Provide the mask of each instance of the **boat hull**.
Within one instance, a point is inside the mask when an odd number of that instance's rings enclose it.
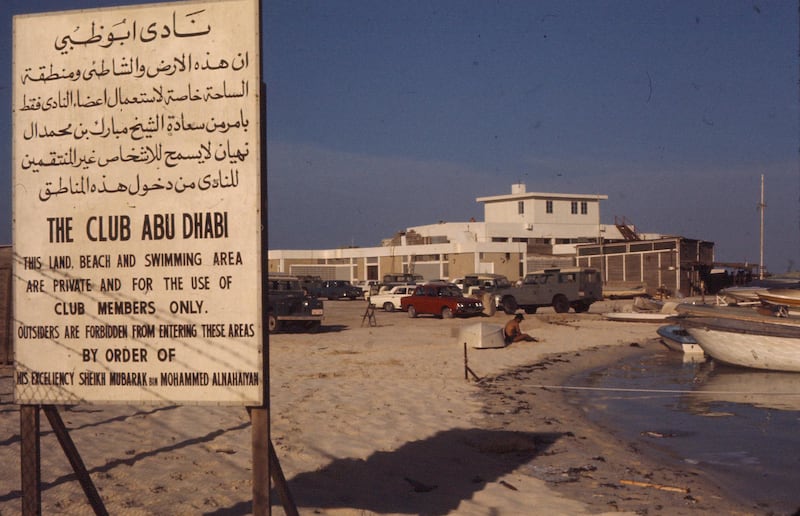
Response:
[[[774,304],[789,306],[795,308],[800,307],[800,289],[770,289],[758,293],[758,298],[762,301]]]
[[[800,327],[720,318],[688,318],[680,322],[710,357],[725,363],[750,368],[777,371],[800,372]]]
[[[704,351],[694,338],[690,335],[679,325],[666,325],[658,328],[657,331],[663,343],[672,350],[688,354],[693,354],[702,355]]]
[[[671,313],[651,312],[608,312],[602,314],[602,317],[608,320],[614,321],[627,322],[662,322],[675,315]]]

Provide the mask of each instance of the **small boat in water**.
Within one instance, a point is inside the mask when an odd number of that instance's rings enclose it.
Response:
[[[687,354],[695,354],[700,355],[704,354],[703,350],[694,338],[680,325],[665,325],[658,328],[657,332],[664,344],[670,349]]]
[[[683,315],[677,321],[695,339],[706,354],[721,362],[744,367],[778,371],[800,372],[800,319],[793,317],[773,317],[761,314],[754,310],[744,308],[679,305],[676,310]]]

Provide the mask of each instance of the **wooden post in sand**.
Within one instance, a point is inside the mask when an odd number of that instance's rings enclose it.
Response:
[[[40,408],[45,414],[74,472],[80,483],[95,514],[101,516],[108,516],[107,510],[59,413],[55,405],[41,405],[25,404],[20,406],[21,466],[22,500],[22,515],[41,515],[41,460],[40,437]]]
[[[467,348],[467,344],[465,341],[464,346],[464,377],[468,382],[468,372],[469,368],[468,365]]]
[[[464,341],[464,370],[465,380],[468,381],[470,377],[467,375],[471,375],[476,382],[482,379],[474,373],[468,365],[467,347],[467,343]]]
[[[253,468],[252,479],[252,503],[254,516],[265,516],[271,514],[270,479],[274,483],[287,516],[296,516],[298,512],[271,441],[269,374],[269,332],[263,333],[262,352],[262,405],[248,408],[251,420],[251,440]],[[263,242],[264,249],[268,249],[268,227],[266,203],[267,197],[267,172],[266,145],[261,145],[261,186]],[[266,141],[267,109],[266,85],[262,80],[260,87],[261,142]],[[262,328],[268,328],[268,314],[266,308],[268,304],[268,288],[264,287],[262,282],[261,294],[262,304]],[[262,274],[269,270],[268,258],[265,252],[262,256]],[[259,12],[261,11],[259,0]]]
[[[26,515],[41,515],[41,493],[40,484],[41,476],[40,453],[40,441],[39,437],[40,419],[37,405],[20,405],[21,469],[22,507],[22,513]]]
[[[254,516],[262,516],[271,514],[270,491],[270,474],[271,468],[269,450],[271,444],[269,402],[269,333],[264,331],[262,339],[262,362],[261,367],[262,389],[262,404],[248,409],[251,420],[251,450],[253,466],[252,475],[252,506]],[[266,146],[262,145],[260,149],[261,199],[262,245],[264,249],[268,249],[268,223],[266,214],[267,186],[267,169]],[[260,128],[260,140],[266,142],[267,109],[266,84],[262,80],[260,87],[259,115],[261,119]],[[262,319],[262,328],[268,328],[268,290],[262,281],[261,289]],[[268,259],[263,254],[261,258],[262,275],[268,271]],[[259,0],[259,14],[261,11],[261,4]],[[264,43],[259,42],[259,48]]]
[[[252,458],[253,464],[252,477],[253,512],[254,516],[262,516],[270,514],[270,481],[269,430],[269,413],[267,407],[255,407],[250,410],[251,424],[251,433]]]

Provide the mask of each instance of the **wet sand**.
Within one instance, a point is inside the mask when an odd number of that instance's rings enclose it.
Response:
[[[585,503],[590,510],[598,512],[624,511],[639,514],[770,514],[767,509],[745,506],[741,500],[735,500],[702,472],[682,462],[658,460],[654,452],[618,438],[588,421],[580,407],[567,402],[565,391],[554,386],[575,385],[571,378],[583,371],[598,368],[639,354],[650,353],[661,344],[654,339],[622,346],[601,346],[576,352],[553,354],[538,362],[482,381],[488,425],[513,430],[548,429],[553,441],[549,449],[523,468],[526,473],[544,481],[558,492]]]

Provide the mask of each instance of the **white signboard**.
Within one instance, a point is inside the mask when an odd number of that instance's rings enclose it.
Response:
[[[261,299],[260,65],[257,0],[220,0],[181,2],[14,17],[13,110],[13,186],[15,398],[21,404],[134,403],[208,403],[258,405],[263,401]]]

